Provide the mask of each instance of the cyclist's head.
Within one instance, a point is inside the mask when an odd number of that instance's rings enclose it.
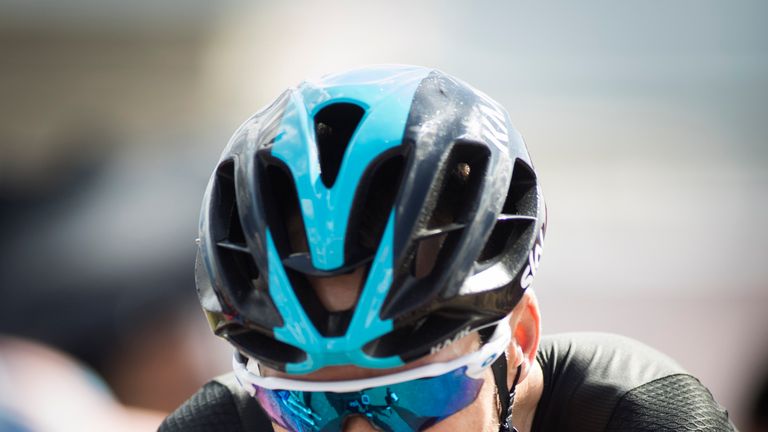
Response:
[[[406,405],[407,385],[441,388],[449,381],[465,386],[466,400],[438,400],[432,408],[398,416],[411,428],[425,428],[476,398],[482,373],[503,351],[511,333],[504,320],[523,296],[537,269],[545,228],[545,211],[538,181],[522,138],[512,126],[505,110],[486,95],[441,71],[411,66],[375,66],[344,72],[302,83],[247,120],[233,135],[212,176],[203,202],[197,270],[199,298],[215,333],[235,345],[235,367],[271,415],[291,429],[303,430],[302,422],[312,421],[313,430],[332,430],[342,424],[315,419],[286,419],[279,406],[291,398],[323,386],[297,384],[301,380],[270,381],[259,375],[257,365],[290,376],[343,367],[416,371],[420,373],[386,375],[388,379],[326,386],[325,404],[348,416],[353,405],[380,428],[400,431],[380,414],[366,411],[347,395],[387,382],[382,394],[370,393],[366,400],[378,398],[383,410]],[[479,346],[472,354],[442,364],[453,369],[415,367],[443,349],[470,333]],[[323,408],[314,406],[306,408],[315,415]],[[389,394],[396,386],[399,397]]]

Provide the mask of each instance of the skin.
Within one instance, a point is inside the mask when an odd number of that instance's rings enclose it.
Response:
[[[513,412],[513,425],[521,432],[530,431],[537,405],[541,397],[543,386],[543,377],[541,369],[535,358],[541,335],[539,306],[534,293],[529,289],[511,314],[509,323],[513,332],[513,338],[508,349],[508,383],[513,382],[518,366],[523,366]],[[485,371],[485,382],[477,399],[470,405],[427,430],[431,432],[467,431],[494,432],[498,431],[499,410],[492,372],[490,368]],[[312,380],[344,380],[364,378],[389,374],[433,362],[446,361],[475,350],[478,344],[477,334],[470,334],[436,353],[396,369],[367,369],[351,366],[328,367],[305,375],[290,375],[293,379]],[[359,270],[346,275],[330,278],[310,280],[323,305],[330,311],[346,310],[355,306],[364,273]],[[344,432],[372,432],[377,430],[362,417],[349,417],[344,428]],[[265,369],[263,373],[270,376],[287,376],[277,370]],[[274,423],[275,432],[287,431]]]

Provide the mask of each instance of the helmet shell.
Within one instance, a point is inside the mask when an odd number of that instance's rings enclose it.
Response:
[[[371,368],[396,367],[437,350],[470,331],[502,319],[514,308],[537,270],[545,228],[545,208],[539,184],[522,137],[511,124],[507,112],[494,100],[463,82],[437,70],[413,66],[389,65],[361,68],[301,83],[247,120],[232,136],[211,178],[203,200],[196,274],[199,298],[215,333],[229,340],[241,352],[273,368],[291,373],[306,373],[327,366],[348,364]],[[355,307],[344,311],[327,311],[312,288],[312,279],[338,276],[360,269],[364,275]]]

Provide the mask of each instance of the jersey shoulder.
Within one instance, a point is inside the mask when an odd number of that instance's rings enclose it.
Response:
[[[716,403],[710,392],[697,379],[686,372],[678,363],[653,348],[627,337],[603,333],[567,333],[543,338],[537,357],[544,376],[544,388],[534,422],[538,430],[577,431],[638,431],[733,430],[726,411]],[[687,425],[702,425],[703,418],[717,426],[713,427],[686,429]]]
[[[716,402],[709,390],[694,377],[686,374],[677,374],[668,376],[642,385],[626,393],[618,403],[606,431],[608,432],[629,431],[730,431],[736,430],[729,419],[728,412]]]
[[[270,422],[256,401],[241,389],[230,373],[208,382],[163,421],[158,430],[160,432],[249,432],[254,431],[261,432],[273,430]]]

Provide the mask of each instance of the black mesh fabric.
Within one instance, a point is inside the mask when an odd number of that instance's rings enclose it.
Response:
[[[681,431],[698,431],[717,432],[735,430],[728,420],[728,413],[716,403],[710,392],[695,378],[689,375],[679,374],[659,379],[639,387],[629,392],[622,398],[617,406],[606,430],[607,432],[630,431],[676,432]]]
[[[158,432],[264,432],[273,430],[269,421],[255,400],[238,388],[231,374],[208,383],[165,419],[159,428]]]
[[[216,382],[209,382],[169,416],[165,420],[159,428],[159,432],[184,431],[192,432],[215,431],[237,432],[242,430],[234,399],[226,387]]]
[[[547,336],[542,339],[537,358],[543,373],[544,386],[534,419],[532,430],[538,432],[689,431],[730,431],[734,429],[729,421],[727,412],[718,405],[705,387],[669,357],[637,341],[617,335],[594,333],[570,333]]]

